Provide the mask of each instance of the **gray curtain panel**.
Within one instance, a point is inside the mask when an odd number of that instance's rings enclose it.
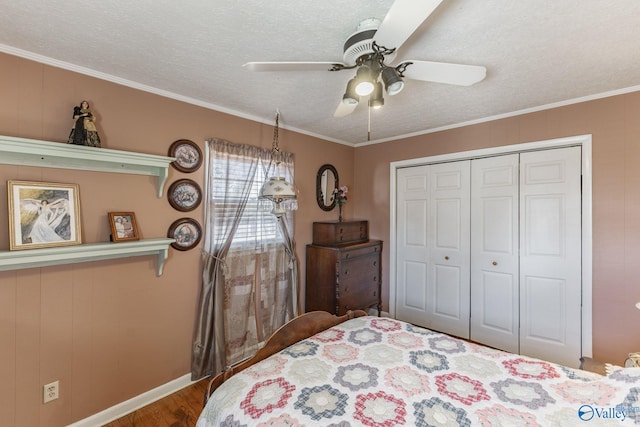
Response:
[[[292,233],[293,213],[287,213],[279,219],[269,214],[270,208],[257,201],[257,191],[266,178],[274,173],[271,151],[248,145],[235,144],[219,139],[209,139],[206,146],[207,167],[205,187],[205,227],[202,281],[194,332],[192,355],[192,380],[214,375],[254,354],[272,332],[297,315],[298,262],[295,256],[295,244]],[[293,181],[293,155],[281,152],[278,174]]]

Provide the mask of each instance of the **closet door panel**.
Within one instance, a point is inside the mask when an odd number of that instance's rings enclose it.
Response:
[[[521,354],[542,358],[573,367],[578,367],[581,353],[581,217],[581,194],[580,187],[581,165],[581,151],[579,147],[564,148],[521,154],[521,192],[520,196],[521,246],[520,274],[521,294],[521,322],[520,345]]]
[[[519,303],[518,215],[518,175],[519,155],[515,154],[472,160],[471,195],[471,305],[470,336],[472,340],[515,353],[519,351]]]
[[[479,287],[474,290],[480,294],[479,299],[472,299],[472,311],[476,310],[481,314],[477,319],[473,316],[472,332],[471,339],[478,342],[483,342],[494,347],[503,349],[498,340],[493,341],[489,338],[482,338],[481,328],[486,328],[491,333],[500,333],[515,337],[515,349],[517,349],[518,317],[518,307],[512,305],[512,301],[517,299],[517,280],[512,274],[484,271],[481,277],[473,283],[479,283]],[[506,306],[496,307],[496,301],[506,301]],[[516,352],[513,348],[507,351]]]
[[[469,270],[470,254],[469,234],[470,230],[470,161],[457,162],[429,165],[430,199],[431,210],[428,221],[429,266],[427,288],[427,310],[430,315],[430,322],[428,326],[439,331],[465,338],[469,338],[470,282]]]
[[[565,341],[565,330],[564,326],[567,322],[566,298],[567,294],[567,282],[563,280],[531,276],[530,274],[523,285],[523,299],[526,304],[522,311],[531,319],[535,319],[535,321],[531,321],[525,325],[526,336],[530,340],[537,340],[555,343],[559,345],[564,345]]]
[[[431,300],[434,302],[433,311],[434,315],[450,319],[455,322],[461,318],[463,310],[461,306],[461,287],[457,285],[461,282],[462,273],[460,268],[446,265],[436,264],[434,269],[435,277],[434,298]]]
[[[396,317],[409,322],[426,327],[429,322],[429,314],[427,310],[427,287],[429,252],[427,242],[429,203],[428,166],[419,166],[397,170],[397,228],[396,233],[397,239],[396,286]]]

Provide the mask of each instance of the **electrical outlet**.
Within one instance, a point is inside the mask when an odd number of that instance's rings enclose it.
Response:
[[[59,381],[54,381],[54,382],[47,384],[43,386],[43,403],[47,403],[51,401],[59,398]]]

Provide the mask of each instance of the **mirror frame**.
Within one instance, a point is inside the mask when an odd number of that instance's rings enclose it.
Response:
[[[334,209],[336,205],[335,197],[330,205],[325,205],[322,196],[322,190],[321,186],[322,182],[322,176],[326,170],[331,171],[334,175],[335,183],[333,188],[339,188],[339,178],[338,173],[336,169],[333,165],[329,164],[323,164],[319,169],[317,174],[316,183],[316,199],[319,206],[322,210],[326,211],[330,211]]]

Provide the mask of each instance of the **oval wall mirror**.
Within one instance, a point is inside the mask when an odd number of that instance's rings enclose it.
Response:
[[[316,195],[318,204],[321,209],[327,211],[331,211],[336,205],[335,199],[333,196],[333,190],[339,187],[339,180],[336,168],[330,164],[325,164],[320,167],[317,174],[316,189]]]

